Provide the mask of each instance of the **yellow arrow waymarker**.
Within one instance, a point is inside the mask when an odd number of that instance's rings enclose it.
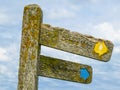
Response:
[[[97,42],[94,48],[95,53],[96,53],[100,56],[108,52],[108,49],[104,42],[105,41],[99,41],[101,42]]]

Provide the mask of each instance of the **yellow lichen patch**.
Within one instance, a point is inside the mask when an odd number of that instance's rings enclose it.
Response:
[[[108,52],[108,49],[104,42],[105,41],[102,41],[98,42],[95,44],[94,51],[96,53],[100,56]]]
[[[30,60],[35,60],[36,58],[35,54],[33,52],[30,57],[32,59]]]
[[[81,43],[81,45],[84,49],[86,46],[86,44],[85,43]]]

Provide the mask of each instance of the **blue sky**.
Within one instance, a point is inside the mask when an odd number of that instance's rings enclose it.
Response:
[[[37,4],[42,8],[44,16],[43,21],[43,23],[47,23],[53,25],[51,26],[56,26],[61,27],[84,34],[88,34],[93,36],[110,40],[115,44],[111,60],[108,62],[102,62],[91,59],[76,55],[61,51],[46,47],[42,46],[42,48],[41,53],[47,56],[50,56],[59,58],[84,64],[91,65],[93,68],[93,79],[91,84],[87,84],[87,85],[79,83],[76,83],[65,81],[53,79],[41,77],[39,77],[39,90],[82,90],[120,90],[120,55],[120,4],[120,0],[22,0],[18,2],[18,0],[0,0],[0,90],[16,90],[17,86],[18,78],[19,54],[21,38],[22,23],[23,9],[25,5],[36,3]]]

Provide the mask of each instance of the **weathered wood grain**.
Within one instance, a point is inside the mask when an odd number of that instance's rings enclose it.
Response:
[[[41,31],[40,44],[50,47],[65,51],[76,54],[91,58],[102,61],[106,61],[105,62],[110,60],[112,54],[113,46],[112,42],[108,41],[109,40],[98,39],[91,36],[83,35],[79,33],[75,32],[72,32],[68,30],[62,28],[54,27],[51,26],[46,24],[42,24]],[[100,56],[96,53],[94,51],[95,44],[100,41],[104,41],[106,46],[107,46],[108,50],[108,52],[106,53],[101,56]]]
[[[48,57],[40,55],[40,60],[38,62],[38,75],[41,76],[53,78],[59,79],[66,80],[74,82],[82,83],[87,84],[91,82],[92,78],[92,67],[90,66],[77,63],[72,62],[59,59],[50,57]],[[89,74],[89,77],[85,80],[81,77],[80,76],[80,69],[83,69],[81,68],[86,68]]]
[[[31,5],[25,6],[24,11],[23,19],[22,34],[21,48],[20,53],[20,63],[19,68],[18,85],[18,90],[38,90],[38,80],[37,71],[37,67],[39,56],[40,47],[39,43],[40,35],[40,31],[42,20],[42,11],[38,5],[33,4]]]

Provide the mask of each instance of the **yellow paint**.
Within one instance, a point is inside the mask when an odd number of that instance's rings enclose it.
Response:
[[[99,41],[101,42],[97,42],[94,48],[95,53],[96,53],[100,56],[108,52],[108,49],[104,42],[105,41]]]

